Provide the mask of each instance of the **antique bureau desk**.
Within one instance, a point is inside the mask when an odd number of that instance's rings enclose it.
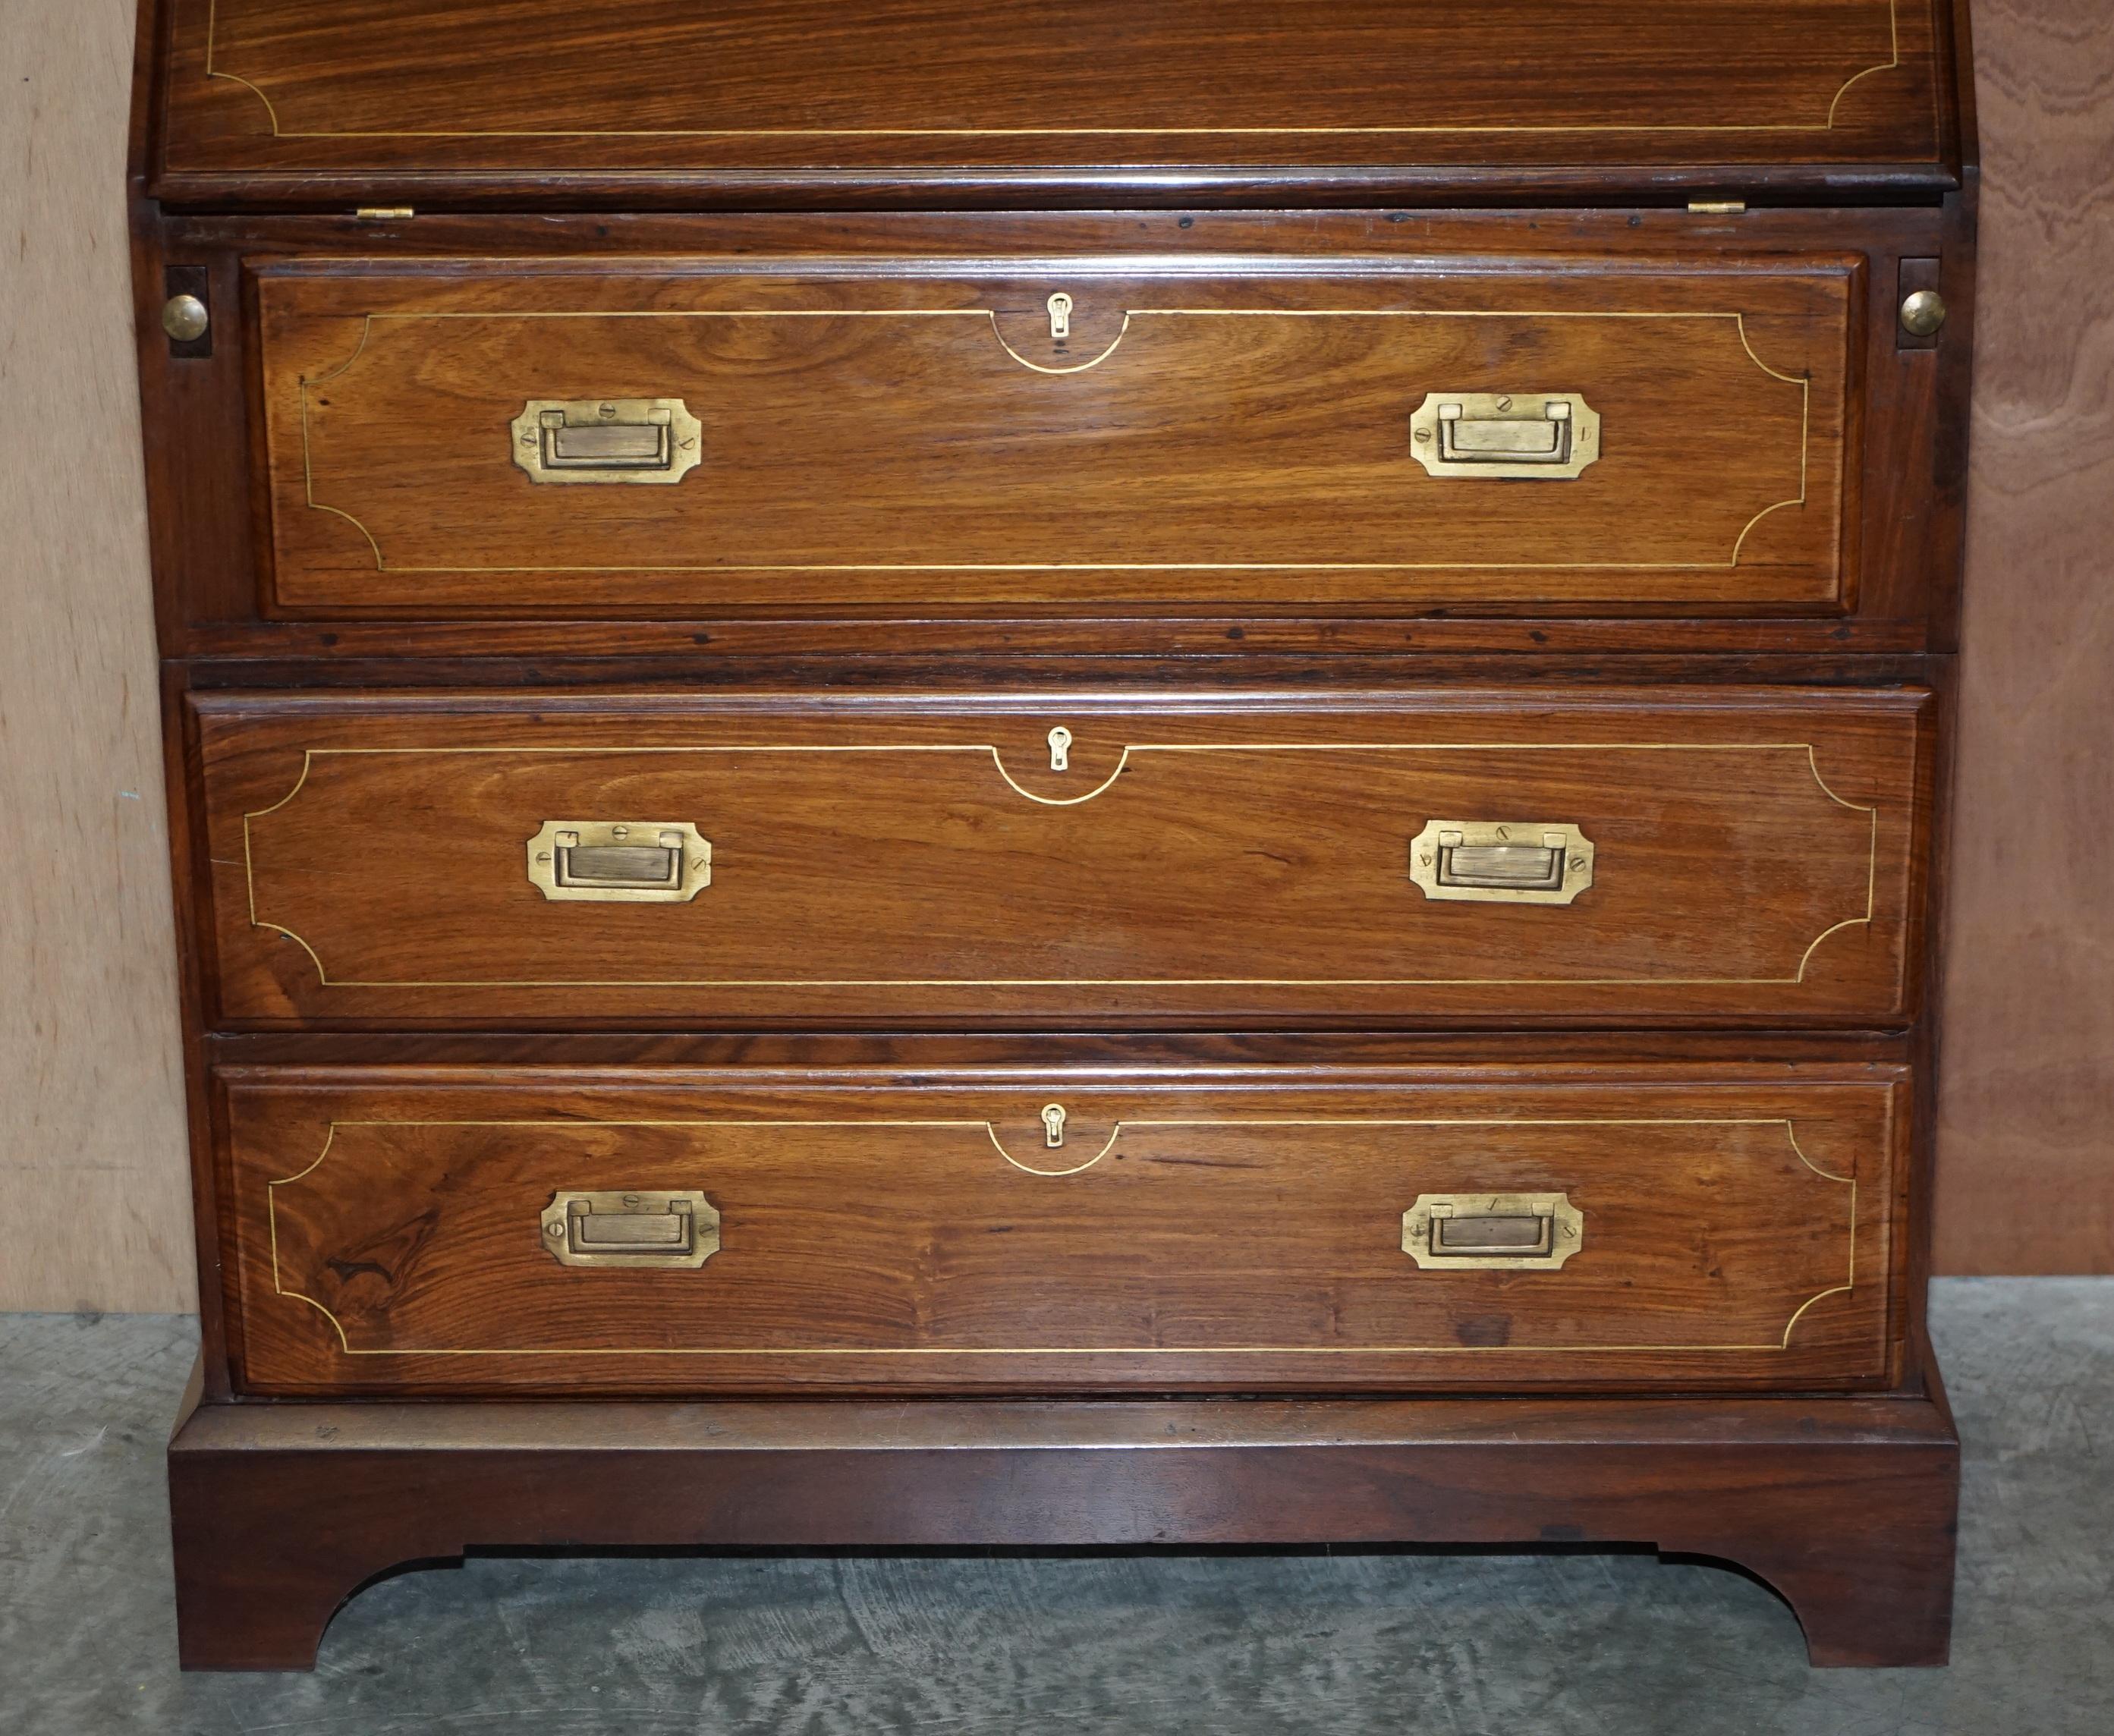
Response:
[[[170,1451],[182,1651],[193,1667],[304,1667],[336,1605],[379,1571],[478,1547],[1609,1542],[1743,1563],[1790,1601],[1819,1663],[1937,1663],[1947,1648],[1958,1450],[1924,1330],[1938,896],[1956,610],[1976,185],[1965,15],[1949,0],[1333,1],[148,0],[141,32],[131,193],[205,1327],[199,1374]]]

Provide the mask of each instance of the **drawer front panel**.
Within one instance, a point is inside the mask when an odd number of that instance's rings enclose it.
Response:
[[[913,260],[736,276],[724,263],[395,265],[365,259],[266,266],[258,282],[277,609],[292,614],[607,614],[929,608],[1301,610],[1359,605],[1489,613],[1840,614],[1854,605],[1855,411],[1849,363],[1856,263],[1708,254],[1671,264],[1526,257],[1506,264],[1384,260],[1123,276],[1106,262],[1026,263],[1000,274]]]
[[[1759,1021],[1878,1024],[1907,1017],[1918,841],[1929,800],[1924,693],[1677,689],[1562,694],[1512,690],[1347,698],[1330,706],[1252,698],[1128,706],[1105,700],[711,702],[664,697],[350,698],[220,695],[195,698],[209,822],[221,1016],[238,1024],[974,1023]]]
[[[1892,1226],[1907,1099],[1896,1076],[1798,1067],[1741,1083],[1661,1067],[1654,1080],[1494,1079],[1462,1067],[1414,1081],[1247,1074],[1235,1083],[1063,1077],[923,1083],[500,1071],[437,1085],[414,1074],[223,1077],[229,1142],[229,1259],[244,1385],[253,1392],[766,1391],[810,1388],[1032,1391],[1846,1385],[1887,1377],[1897,1248]]]

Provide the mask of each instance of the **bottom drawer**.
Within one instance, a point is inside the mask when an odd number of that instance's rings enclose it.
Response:
[[[1064,1392],[1842,1387],[1890,1379],[1908,1095],[1899,1069],[1859,1066],[1521,1069],[1472,1066],[1332,1073],[1325,1068],[890,1075],[533,1069],[223,1071],[225,1239],[237,1385],[252,1393]]]

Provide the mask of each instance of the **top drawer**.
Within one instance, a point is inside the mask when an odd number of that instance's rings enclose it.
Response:
[[[1580,257],[1197,263],[1176,274],[1099,262],[457,262],[293,261],[255,274],[271,517],[270,607],[281,615],[681,615],[741,609],[1312,610],[1362,605],[1489,614],[1839,614],[1854,607],[1857,404],[1849,363],[1861,298],[1855,260],[1700,255],[1647,262]]]

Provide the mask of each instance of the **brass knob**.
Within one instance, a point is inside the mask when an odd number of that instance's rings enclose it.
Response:
[[[193,342],[204,336],[209,327],[209,313],[204,303],[195,295],[183,293],[167,299],[162,312],[162,325],[170,338],[180,342]]]
[[[1927,337],[1934,334],[1945,324],[1948,311],[1943,298],[1935,290],[1920,290],[1910,294],[1901,303],[1899,317],[1901,327],[1914,336]]]

